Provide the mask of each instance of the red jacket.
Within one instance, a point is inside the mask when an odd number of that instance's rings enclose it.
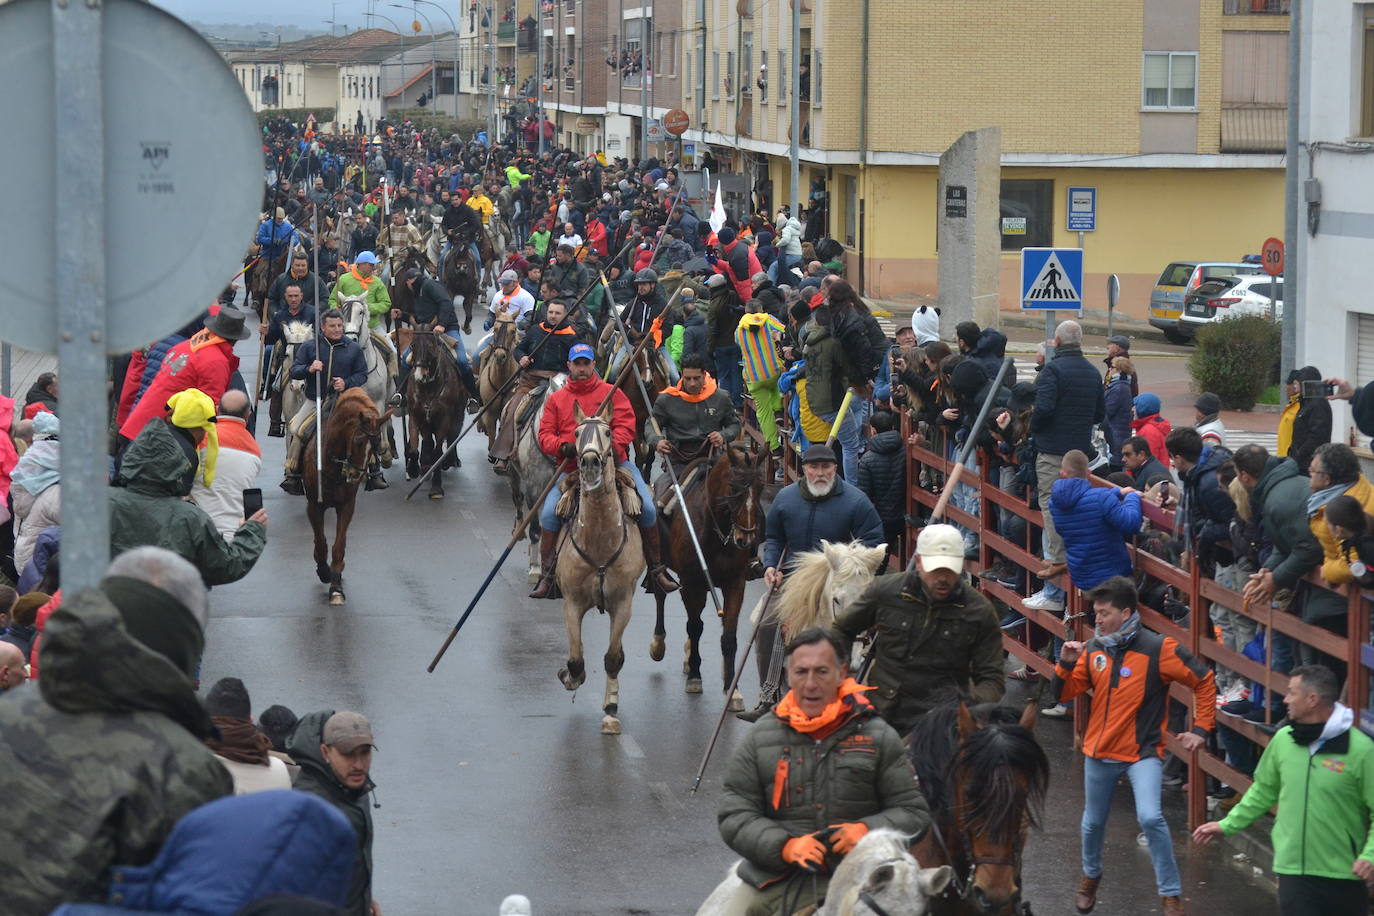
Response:
[[[606,227],[598,219],[589,219],[586,224],[587,243],[598,256],[603,259],[609,257],[609,252]]]
[[[721,255],[715,266],[716,272],[726,276],[734,286],[742,304],[753,298],[752,276],[763,271],[758,258],[752,247],[747,242],[738,239],[721,250]]]
[[[1147,417],[1133,420],[1131,424],[1132,430],[1148,442],[1151,454],[1167,467],[1170,463],[1169,456],[1165,443],[1166,437],[1172,431],[1170,422],[1157,413]]]
[[[232,374],[238,368],[239,360],[233,353],[233,343],[203,329],[191,338],[176,345],[169,350],[153,380],[120,429],[120,434],[130,440],[136,438],[151,417],[163,415],[168,399],[177,392],[192,388],[200,389],[217,404],[228,387]]]
[[[576,422],[574,415],[574,404],[579,404],[585,414],[590,415],[599,409],[612,385],[597,376],[581,381],[571,381],[548,397],[539,429],[539,443],[542,451],[555,459],[560,458],[560,448],[565,443],[576,445]],[[625,394],[617,388],[611,401],[612,407],[611,429],[617,463],[628,461],[628,450],[635,437],[636,427],[634,410]],[[577,467],[573,459],[565,459],[560,466],[560,471],[571,472]]]
[[[142,375],[147,363],[147,349],[140,348],[132,352],[118,401],[115,420],[117,425],[121,426],[125,422],[135,406]]]

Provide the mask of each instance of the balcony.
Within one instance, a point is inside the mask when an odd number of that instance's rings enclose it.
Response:
[[[1290,14],[1291,0],[1224,0],[1224,13],[1228,15],[1286,15]]]
[[[497,29],[497,41],[499,45],[505,46],[509,46],[513,45],[515,41],[517,28],[515,22],[499,22]]]

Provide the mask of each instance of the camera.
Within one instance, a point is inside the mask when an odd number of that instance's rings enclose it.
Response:
[[[1335,384],[1318,380],[1305,380],[1301,382],[1301,398],[1322,398],[1335,394]]]

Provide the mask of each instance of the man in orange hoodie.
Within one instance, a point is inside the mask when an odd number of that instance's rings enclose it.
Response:
[[[1083,744],[1085,804],[1081,825],[1083,873],[1075,900],[1076,911],[1083,914],[1093,911],[1101,878],[1105,826],[1117,782],[1123,773],[1131,782],[1139,824],[1147,839],[1164,916],[1184,915],[1180,879],[1169,830],[1161,809],[1161,786],[1170,683],[1178,682],[1194,693],[1194,729],[1175,737],[1186,751],[1198,749],[1215,726],[1215,682],[1213,672],[1173,639],[1142,628],[1138,611],[1138,597],[1131,579],[1119,576],[1107,580],[1089,595],[1097,616],[1096,636],[1086,642],[1064,642],[1051,688],[1061,704],[1091,690],[1095,693]]]

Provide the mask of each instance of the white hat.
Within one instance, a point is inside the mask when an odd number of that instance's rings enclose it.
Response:
[[[962,535],[954,526],[943,524],[927,525],[921,532],[917,539],[916,552],[920,557],[923,570],[948,569],[961,574],[964,567],[964,548]]]

